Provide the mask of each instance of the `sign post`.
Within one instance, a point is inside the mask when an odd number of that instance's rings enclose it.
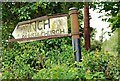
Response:
[[[90,26],[89,21],[89,3],[85,1],[84,4],[84,46],[87,51],[90,50],[90,27],[89,24]]]
[[[72,44],[74,53],[74,57],[75,61],[80,62],[81,62],[81,54],[80,41],[79,27],[78,20],[78,12],[76,7],[71,8],[69,9],[70,13],[69,11],[71,22],[71,28],[72,40]]]
[[[80,62],[81,62],[81,56],[80,39],[80,34],[79,30],[78,17],[78,12],[76,8],[74,7],[69,9],[69,14],[60,14],[52,16],[45,16],[30,20],[21,22],[18,23],[12,34],[13,35],[15,39],[11,39],[7,40],[10,42],[14,42],[16,41],[20,43],[27,42],[31,41],[44,39],[49,38],[61,37],[68,36],[72,36],[72,44],[74,53],[74,57],[75,61]],[[70,15],[71,23],[71,34],[68,34],[67,17],[69,15]]]

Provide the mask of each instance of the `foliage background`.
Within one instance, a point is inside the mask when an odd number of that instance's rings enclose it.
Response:
[[[70,3],[64,2],[65,3],[59,2],[34,2],[36,3],[20,2],[15,3],[9,2],[9,3],[6,2],[2,3],[2,20],[3,24],[2,29],[2,47],[3,45],[2,52],[2,79],[77,79],[81,78],[92,79],[108,79],[106,78],[113,79],[119,79],[120,76],[119,71],[120,71],[119,66],[119,57],[115,55],[111,52],[108,52],[111,50],[106,51],[102,51],[101,49],[102,43],[104,49],[107,43],[105,41],[104,45],[103,42],[97,41],[93,38],[95,30],[91,26],[91,38],[92,42],[91,49],[89,52],[85,51],[83,41],[84,43],[83,37],[82,35],[81,40],[82,62],[80,63],[74,62],[72,47],[71,42],[71,38],[69,37],[50,39],[43,40],[18,44],[17,42],[11,43],[6,42],[5,40],[12,38],[12,34],[11,34],[15,27],[17,23],[23,21],[41,16],[54,14],[59,13],[63,13],[67,12],[68,13],[69,8],[74,6],[78,8],[78,9],[81,14],[78,14],[80,31],[84,32],[83,31],[83,27],[81,27],[81,26],[83,19],[83,14],[82,14],[80,9],[83,9],[83,3],[81,2],[68,2]],[[119,20],[119,12],[120,8],[119,3],[89,3],[90,7],[95,9],[99,8],[101,13],[102,10],[104,10],[107,12],[112,12],[108,15],[111,15],[111,18],[108,19],[109,22],[111,22],[111,26],[114,32],[115,31],[117,27],[118,29],[120,27]],[[118,47],[113,48],[118,44],[116,44],[111,47],[117,51]],[[117,33],[115,37],[116,41],[112,43],[115,43],[117,40]],[[69,24],[69,33],[70,31],[70,22]],[[113,41],[114,39],[110,39],[110,41]],[[110,45],[108,40],[108,46]],[[76,64],[79,67],[75,67]],[[68,21],[69,23],[69,19],[68,17]]]

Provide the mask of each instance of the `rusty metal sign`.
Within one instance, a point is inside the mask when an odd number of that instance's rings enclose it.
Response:
[[[38,19],[34,20],[36,19],[34,19],[30,21],[26,21],[18,23],[18,24],[14,30],[12,34],[13,35],[15,39],[19,39],[23,38],[24,39],[33,37],[48,36],[59,34],[68,34],[68,29],[67,20],[67,16],[59,16],[61,17],[56,17],[54,18],[50,17],[49,19],[49,17],[45,19],[42,20]],[[24,40],[26,41],[20,41],[23,42],[28,42],[29,40]],[[29,41],[33,41],[35,39],[31,40]]]

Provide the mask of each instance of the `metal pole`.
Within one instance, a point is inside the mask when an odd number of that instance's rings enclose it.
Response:
[[[72,40],[72,44],[74,53],[74,57],[75,61],[80,62],[81,62],[81,54],[80,41],[79,27],[78,20],[78,12],[76,7],[71,8],[69,9],[70,13],[69,11],[71,22],[71,28]]]

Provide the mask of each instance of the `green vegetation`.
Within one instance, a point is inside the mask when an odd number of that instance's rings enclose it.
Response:
[[[111,44],[110,48],[115,50],[116,51],[120,50],[115,46],[118,46],[116,42],[118,41],[117,38],[118,38],[117,34],[108,41],[103,42],[94,40],[93,35],[94,37],[95,29],[91,28],[91,49],[90,51],[86,51],[83,47],[84,47],[83,41],[83,35],[81,38],[82,63],[81,61],[80,63],[74,61],[73,53],[72,48],[72,41],[70,37],[57,38],[51,39],[47,39],[43,40],[24,43],[10,42],[9,43],[4,40],[7,40],[13,38],[12,33],[17,23],[21,21],[25,21],[26,20],[35,18],[39,16],[49,15],[59,13],[67,13],[69,12],[69,8],[74,6],[78,8],[78,9],[81,14],[78,15],[79,21],[80,31],[83,32],[83,27],[82,29],[81,24],[83,20],[83,14],[82,14],[80,9],[84,8],[83,7],[83,3],[75,3],[71,2],[67,3],[67,2],[62,3],[56,2],[45,2],[27,3],[24,2],[18,3],[2,3],[3,14],[2,19],[3,19],[2,34],[2,47],[3,45],[2,52],[2,79],[78,79],[82,78],[89,79],[111,79],[109,80],[116,79],[120,79],[119,58],[119,57],[112,52],[108,52],[113,50],[104,51],[103,48],[109,47],[110,43]],[[100,4],[90,3],[90,8],[94,8],[97,9],[96,5],[106,5],[102,7],[106,9],[107,5],[107,9],[106,12],[115,8],[111,7],[108,6],[110,5],[115,5],[117,9],[116,8],[116,12],[119,8],[119,4],[117,3],[102,3]],[[112,13],[111,12],[112,17],[110,17],[116,20],[115,23],[111,22],[111,24],[114,24],[113,31],[116,30],[116,26],[120,27],[118,23],[119,21],[115,19],[120,17],[116,17],[116,14]],[[71,31],[70,27],[70,23],[68,23],[69,28],[69,32]],[[77,67],[74,66],[77,65]],[[68,20],[69,22],[69,17]],[[1,78],[1,73],[0,76]]]
[[[3,74],[3,78],[8,78],[23,79],[21,78],[30,79],[28,78],[37,79],[75,79],[79,78],[94,79],[107,79],[105,78],[114,79],[118,79],[119,77],[119,69],[118,71],[119,65],[119,61],[118,63],[119,58],[113,54],[106,52],[99,52],[98,50],[90,52],[89,53],[83,50],[82,53],[82,62],[80,63],[74,62],[73,56],[72,49],[70,45],[65,45],[65,43],[61,44],[61,46],[54,49],[52,47],[47,50],[49,51],[46,52],[44,51],[39,43],[39,41],[35,42],[27,44],[23,47],[20,45],[19,46],[19,51],[17,46],[16,48],[16,45],[14,49],[3,50],[3,63],[2,61],[3,66],[2,68]],[[62,47],[62,51],[60,53],[60,49],[58,49]],[[78,66],[78,68],[76,67],[75,66],[76,63]],[[34,44],[35,46],[32,45]]]
[[[106,51],[110,52],[115,55],[118,55],[119,49],[119,42],[118,35],[119,37],[120,28],[118,29],[116,29],[113,33],[113,34],[109,40],[104,42],[102,48],[103,46],[103,50]]]

